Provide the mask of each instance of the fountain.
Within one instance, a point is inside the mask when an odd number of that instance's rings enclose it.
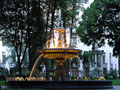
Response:
[[[78,58],[78,53],[82,52],[82,50],[70,48],[68,44],[67,45],[66,34],[66,30],[62,27],[61,26],[61,10],[59,10],[59,24],[58,28],[56,28],[52,31],[52,35],[51,39],[47,42],[44,49],[39,50],[40,55],[41,54],[37,59],[30,74],[29,78],[23,79],[24,78],[19,78],[13,81],[8,81],[7,83],[8,87],[19,88],[35,88],[52,89],[60,89],[64,88],[69,89],[98,89],[96,88],[103,89],[108,89],[112,88],[112,84],[111,81],[100,81],[102,80],[96,81],[97,80],[93,81],[89,80],[90,81],[77,81],[67,80],[65,76],[66,72],[66,70],[64,66],[64,63],[65,59],[74,58]],[[56,77],[55,76],[55,80],[51,81],[45,81],[47,80],[41,81],[41,79],[39,78],[37,79],[33,77],[34,70],[41,57],[50,59],[54,59],[56,62],[56,68],[54,72]],[[58,35],[56,36],[55,37],[55,32]]]

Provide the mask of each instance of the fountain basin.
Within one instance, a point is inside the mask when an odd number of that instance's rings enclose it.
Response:
[[[83,51],[78,49],[62,48],[49,48],[47,49],[43,49],[39,50],[39,53],[44,54],[43,57],[46,58],[52,59],[61,58],[67,59],[70,58],[74,58],[78,56],[77,54]]]
[[[96,80],[90,80],[88,81],[82,80],[80,81],[9,81],[7,82],[7,86],[10,88],[35,88],[50,89],[111,89],[113,88],[112,83],[112,81],[108,80],[98,80],[100,81]]]

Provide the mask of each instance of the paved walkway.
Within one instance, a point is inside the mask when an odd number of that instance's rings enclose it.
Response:
[[[113,86],[113,89],[111,90],[120,90],[120,86]]]
[[[113,89],[73,89],[76,90],[120,90],[120,86],[113,86]],[[62,90],[67,90],[65,89],[59,89]],[[66,89],[69,90],[74,90],[72,89]]]
[[[113,89],[89,89],[92,90],[120,90],[120,86],[113,86]],[[90,90],[88,89],[74,89],[77,90]],[[1,86],[0,88],[4,88],[3,89],[7,87],[5,86]],[[61,90],[65,90],[66,89],[59,89]],[[71,90],[72,89],[68,89],[66,90]]]
[[[90,89],[91,90],[120,90],[120,86],[113,86],[113,89]],[[83,90],[90,90],[88,89],[82,89]],[[77,90],[81,90],[81,89],[77,89]]]

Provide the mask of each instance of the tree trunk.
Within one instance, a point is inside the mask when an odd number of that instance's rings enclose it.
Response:
[[[29,13],[30,15],[29,10],[30,4],[29,0],[26,1],[28,1],[27,4],[28,7],[27,12],[28,10],[27,17],[27,26],[28,24],[27,33],[27,38],[28,46],[28,50],[29,62],[29,68],[31,71],[33,64],[33,62],[31,56],[31,44],[30,40],[31,40],[30,32],[31,32],[30,28],[30,24],[29,19],[30,21],[30,17]]]
[[[70,31],[70,42],[69,46],[71,49],[72,43],[72,35],[73,31],[72,33],[73,27],[73,22],[74,24],[73,20],[73,16],[72,18]]]
[[[52,3],[53,7],[52,11],[51,24],[51,29],[50,29],[52,32],[54,25],[54,18],[56,6],[56,1],[53,1]]]
[[[74,20],[75,16],[73,14],[71,18],[71,22],[70,35],[70,43],[69,47],[71,47],[72,43],[72,37],[73,31],[72,33],[73,29]],[[73,11],[74,13],[75,6],[73,3]]]
[[[48,3],[48,8],[47,15],[46,24],[46,28],[45,35],[44,44],[45,44],[47,40],[47,36],[46,38],[47,34],[48,30],[47,32],[48,28],[48,24],[50,11],[50,0]]]
[[[54,17],[56,6],[56,0],[55,1],[53,0],[52,3],[53,8],[52,8],[51,12],[52,10],[51,22],[50,32],[49,36],[48,47],[49,48],[50,47],[50,43],[51,35],[54,25]]]
[[[67,59],[66,62],[66,76],[68,80],[69,78],[70,65],[69,59]]]
[[[54,16],[56,7],[56,3],[55,2],[57,1],[53,1],[52,3],[53,7],[52,12],[51,23],[50,33],[49,36],[50,34],[49,39],[50,40],[51,39],[51,35],[54,25]],[[46,70],[46,79],[49,80],[50,80],[50,75],[49,62],[48,60],[43,61],[45,62]],[[48,49],[50,46],[50,42],[49,40],[48,42]]]
[[[20,56],[16,56],[18,57],[18,65],[19,75],[21,78],[22,74],[22,70],[20,60]]]
[[[70,67],[70,63],[69,59],[66,59],[66,75],[67,79],[69,79],[69,75]],[[66,18],[67,16],[64,12],[63,17],[63,26],[66,30]],[[64,37],[65,35],[64,40],[65,38],[64,43],[65,47],[67,47],[66,38],[66,31],[64,31]],[[66,9],[66,4],[65,7]]]
[[[46,80],[48,80],[49,82],[50,78],[50,71],[49,60],[48,59],[44,59],[44,63],[46,68]]]
[[[120,54],[118,57],[118,68],[119,78],[120,80]]]
[[[19,75],[21,78],[22,74],[22,71],[21,64],[17,65],[19,66]]]

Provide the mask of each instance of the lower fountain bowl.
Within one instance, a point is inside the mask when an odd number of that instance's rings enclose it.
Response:
[[[43,49],[39,50],[39,53],[44,55],[42,56],[45,58],[51,59],[62,58],[66,59],[71,58],[75,58],[79,55],[77,54],[83,51],[78,49],[62,48],[50,48],[48,49]]]
[[[113,88],[112,83],[112,81],[108,80],[98,80],[100,81],[96,80],[91,80],[87,81],[81,80],[83,81],[9,81],[7,82],[7,86],[10,88],[34,88],[49,89],[111,89]]]

